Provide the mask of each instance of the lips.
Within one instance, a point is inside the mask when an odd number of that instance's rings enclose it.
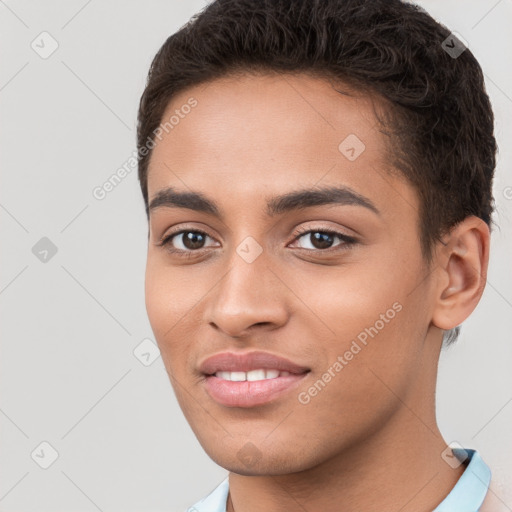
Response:
[[[238,354],[231,352],[225,352],[209,357],[199,365],[199,369],[205,376],[204,383],[205,389],[210,397],[222,406],[245,408],[259,406],[272,402],[283,396],[299,386],[310,370],[285,358],[266,352],[253,352],[242,354]]]
[[[302,374],[308,372],[310,369],[295,363],[285,358],[266,352],[253,352],[241,354],[237,354],[232,352],[224,352],[209,357],[199,365],[199,370],[206,375],[213,375],[218,372],[249,372],[253,370],[263,369],[268,370],[277,370],[281,372],[288,372],[291,374]]]

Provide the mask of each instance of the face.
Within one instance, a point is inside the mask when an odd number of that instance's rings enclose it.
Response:
[[[245,75],[235,78],[224,78],[186,90],[171,101],[162,123],[179,110],[179,121],[155,145],[148,170],[150,229],[146,276],[146,304],[150,322],[179,404],[203,448],[216,463],[239,474],[283,474],[308,469],[355,445],[388,423],[399,406],[396,395],[412,398],[421,396],[425,379],[425,348],[432,310],[432,285],[420,249],[417,193],[407,181],[388,171],[387,138],[380,131],[369,96],[340,94],[326,81],[304,75]],[[228,353],[207,364],[208,357]],[[296,364],[291,368],[274,357]]]

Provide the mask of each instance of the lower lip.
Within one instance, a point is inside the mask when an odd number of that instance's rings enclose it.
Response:
[[[229,381],[213,376],[207,376],[205,381],[206,389],[210,396],[221,405],[232,407],[252,407],[265,404],[276,399],[296,386],[308,373],[296,374],[257,381]]]

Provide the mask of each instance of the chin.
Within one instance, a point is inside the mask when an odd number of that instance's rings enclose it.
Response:
[[[245,476],[276,476],[299,472],[309,469],[315,465],[315,461],[309,460],[303,450],[295,448],[294,450],[286,451],[281,448],[277,451],[270,453],[269,449],[259,449],[250,441],[245,441],[241,447],[222,446],[219,451],[219,445],[216,445],[214,450],[205,450],[211,459],[218,465],[231,472]]]

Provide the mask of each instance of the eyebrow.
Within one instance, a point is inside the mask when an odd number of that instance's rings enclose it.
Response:
[[[371,200],[347,187],[330,187],[302,189],[267,199],[267,215],[271,217],[292,211],[323,205],[356,205],[366,208],[380,216],[380,212]],[[163,207],[170,208],[184,208],[213,215],[222,219],[221,210],[214,200],[209,199],[199,192],[181,192],[172,187],[168,187],[157,192],[151,201],[147,210],[148,215],[151,210]]]

